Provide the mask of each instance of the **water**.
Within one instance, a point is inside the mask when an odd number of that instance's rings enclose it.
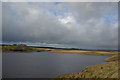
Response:
[[[53,78],[59,75],[64,74],[77,72],[81,72],[85,67],[89,65],[93,65],[97,64],[104,63],[102,60],[108,57],[104,56],[100,56],[86,55],[72,54],[56,53],[37,52],[35,53],[3,53],[3,76],[1,77],[6,78]]]

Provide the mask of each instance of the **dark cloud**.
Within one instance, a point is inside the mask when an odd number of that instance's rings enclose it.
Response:
[[[105,16],[109,16],[112,18],[108,18],[112,20],[118,19],[117,18],[117,3],[113,2],[114,3],[106,2],[101,3],[97,2],[93,2],[85,3],[81,2],[76,3],[72,2],[73,3],[61,3],[57,4],[51,3],[3,3],[3,9],[2,13],[3,13],[2,19],[3,23],[3,41],[20,41],[27,42],[25,41],[32,42],[41,42],[59,44],[64,44],[78,46],[81,48],[83,47],[90,48],[102,48],[117,49],[118,39],[118,30],[117,21],[114,22],[116,23],[109,22],[107,17],[106,19]]]

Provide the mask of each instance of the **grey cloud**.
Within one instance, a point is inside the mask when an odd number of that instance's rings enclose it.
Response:
[[[118,3],[112,2],[75,2],[73,3],[69,3],[67,4],[70,8],[71,11],[77,20],[81,22],[83,21],[86,22],[86,20],[93,19],[98,19],[102,17],[104,15],[112,11],[112,12],[116,12],[117,14],[118,5],[117,7]]]
[[[20,41],[39,42],[43,42],[59,44],[65,44],[77,46],[81,47],[83,46],[87,48],[87,47],[96,48],[112,48],[116,49],[117,48],[118,38],[118,28],[117,23],[115,24],[109,24],[104,22],[103,17],[103,16],[112,11],[115,11],[117,14],[117,3],[106,3],[94,3],[88,2],[90,3],[61,3],[57,5],[55,5],[52,3],[36,3],[32,4],[28,3],[3,3],[3,16],[2,14],[3,21],[3,41]],[[53,12],[51,11],[57,12],[61,11],[63,8],[68,10],[68,12],[64,12],[64,10],[60,13],[64,16],[71,16],[77,21],[72,23],[72,22],[65,24],[62,23],[58,20],[59,16],[55,16]],[[64,8],[65,6],[66,8],[66,9]]]

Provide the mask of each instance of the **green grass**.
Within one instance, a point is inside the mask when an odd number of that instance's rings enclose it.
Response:
[[[35,48],[26,46],[27,45],[2,45],[2,52],[34,52],[35,50]]]

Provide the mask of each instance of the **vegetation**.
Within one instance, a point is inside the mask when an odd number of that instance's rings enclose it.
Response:
[[[52,52],[57,53],[65,53],[78,54],[91,55],[95,55],[108,56],[112,56],[117,54],[118,52],[119,51],[107,50],[95,50],[81,49],[76,49],[78,50],[74,49],[68,49],[62,48],[64,49],[60,48],[56,48],[44,47],[37,47],[27,46],[23,44],[14,44],[12,45],[2,45],[2,52],[50,52],[54,53]]]
[[[0,46],[1,50],[0,51],[5,52],[43,52],[50,51],[50,49],[45,48],[41,48],[30,46],[28,46],[24,44],[15,44],[11,45],[2,45]]]
[[[36,50],[32,47],[29,47],[25,45],[21,44],[20,45],[14,44],[12,45],[2,45],[2,52],[34,52]]]
[[[56,77],[59,78],[118,78],[118,66],[117,62],[108,62],[110,63],[105,63],[92,66],[89,66],[85,68],[82,72],[78,73],[67,74]]]
[[[119,66],[118,68],[119,65],[118,64],[120,61],[118,58],[119,57],[120,57],[120,56],[116,55],[116,54],[104,60],[105,61],[107,61],[107,63],[100,64],[96,65],[87,66],[82,72],[78,73],[74,73],[61,75],[56,77],[57,78],[63,78],[61,79],[69,78],[73,79],[82,78],[108,78],[106,79],[111,78],[113,78],[111,79],[116,78],[115,80],[118,80],[120,77],[120,75],[118,74],[120,70]]]

